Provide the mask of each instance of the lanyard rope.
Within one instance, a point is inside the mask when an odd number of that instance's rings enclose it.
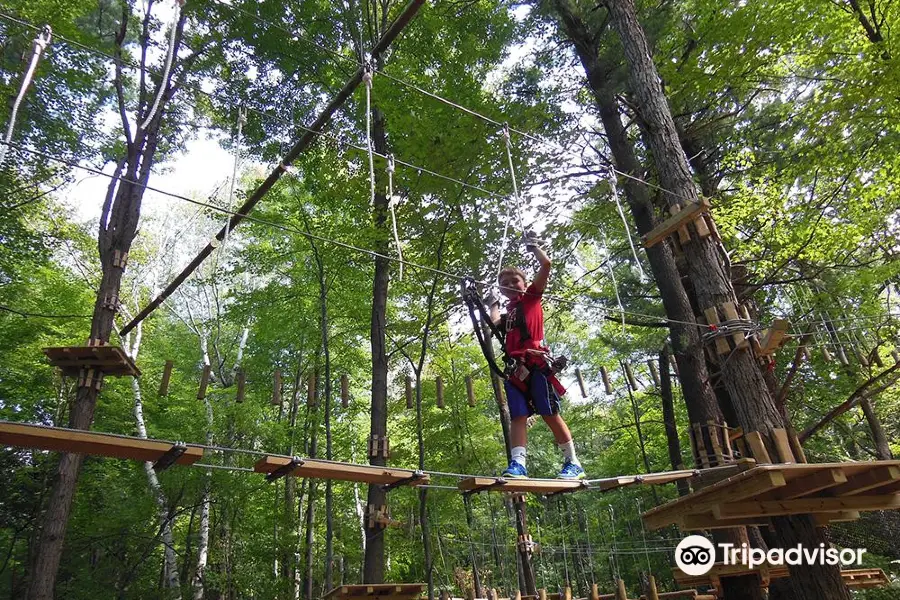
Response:
[[[393,154],[389,154],[387,160],[387,166],[386,170],[388,175],[388,205],[391,214],[393,235],[399,261],[399,280],[403,280],[403,258],[401,245],[398,232],[396,212],[395,208],[399,202],[399,198],[395,198],[393,192],[393,174],[395,171],[395,164]]]
[[[618,213],[623,223],[626,236],[629,242],[630,248],[642,283],[646,282],[647,278],[637,254],[633,241],[628,223],[621,204],[617,187],[615,172],[610,172],[609,177],[610,188],[616,204]]]
[[[171,28],[168,44],[167,56],[163,72],[154,102],[144,122],[140,125],[140,129],[145,130],[149,125],[156,115],[164,93],[167,87],[174,58],[176,35],[179,19],[180,21],[182,8],[186,0],[176,0],[176,13]]]
[[[373,77],[373,72],[371,64],[367,63],[364,68],[364,72],[362,76],[366,91],[366,136],[368,156],[370,181],[370,206],[374,206],[375,198],[375,178],[373,154],[373,144],[371,126],[371,96]]]
[[[13,135],[18,111],[20,105],[31,83],[42,53],[51,40],[52,35],[52,31],[49,25],[45,25],[38,36],[34,39],[33,52],[29,66],[23,78],[21,86],[12,108],[9,122],[4,140],[5,144],[0,149],[0,167],[4,163],[11,139]]]

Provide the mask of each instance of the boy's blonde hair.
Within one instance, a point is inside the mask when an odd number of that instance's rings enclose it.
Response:
[[[502,279],[504,275],[513,274],[517,275],[522,278],[523,282],[527,283],[528,279],[524,272],[520,269],[515,267],[504,267],[499,273],[497,279],[498,283]]]

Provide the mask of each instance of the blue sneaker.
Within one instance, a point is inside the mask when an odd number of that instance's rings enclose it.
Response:
[[[586,476],[584,469],[579,465],[567,461],[564,464],[560,472],[557,477],[558,479],[575,480],[583,480]]]
[[[516,461],[512,460],[507,468],[503,472],[501,476],[505,478],[513,478],[520,479],[528,477],[526,468]]]

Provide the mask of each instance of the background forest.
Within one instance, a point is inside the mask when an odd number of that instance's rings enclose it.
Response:
[[[565,414],[589,478],[669,470],[692,462],[680,385],[669,368],[665,312],[612,166],[592,78],[598,78],[633,146],[661,217],[665,204],[627,77],[625,58],[603,5],[580,0],[427,2],[387,52],[377,57],[370,96],[362,84],[252,213],[154,314],[123,335],[117,334],[218,232],[350,77],[404,5],[393,0],[287,1],[4,0],[0,16],[0,124],[15,119],[0,176],[0,419],[66,426],[77,386],[45,362],[43,347],[85,344],[98,291],[104,284],[104,244],[129,227],[136,233],[122,282],[112,340],[127,349],[143,373],[139,379],[107,379],[92,418],[97,431],[210,444],[228,449],[205,458],[208,468],[177,467],[159,474],[132,462],[86,458],[66,531],[56,591],[59,598],[309,598],[363,577],[365,486],[289,478],[269,484],[251,470],[257,451],[366,463],[373,390],[372,330],[384,328],[390,465],[441,472],[423,494],[406,487],[388,493],[393,526],[383,530],[386,581],[427,582],[458,597],[471,587],[516,590],[516,524],[509,501],[497,493],[461,498],[454,474],[499,474],[507,459],[488,369],[459,296],[460,277],[492,280],[502,262],[535,268],[519,240],[523,223],[547,238],[554,268],[545,305],[548,342],[569,360]],[[763,327],[786,318],[792,338],[776,356],[771,372],[810,462],[887,459],[900,452],[900,298],[900,8],[892,0],[664,0],[638,4],[686,156],[714,215],[737,289]],[[672,485],[527,499],[537,584],[555,593],[568,583],[579,596],[621,574],[634,598],[648,570],[666,590],[678,530],[644,531],[638,514],[679,494]],[[57,455],[6,448],[0,452],[0,598],[23,598]],[[831,527],[834,543],[868,548],[867,565],[898,571],[900,520],[894,511]],[[228,153],[227,173],[209,189],[174,189],[166,179],[186,156],[197,157],[199,140],[216,140]],[[554,476],[561,460],[549,432],[540,422],[530,429],[529,467],[536,476]],[[42,26],[53,32],[20,106],[16,99]],[[662,404],[665,390],[672,395],[682,456],[673,456]],[[373,320],[373,289],[389,282],[384,322]],[[167,393],[159,393],[165,361],[174,365]],[[103,182],[97,197],[84,194],[84,179]],[[396,257],[399,243],[405,263],[375,259],[372,250]],[[870,598],[898,597],[892,588],[859,593]],[[197,398],[205,366],[211,373],[206,397]],[[466,377],[474,379],[475,406],[467,402]],[[341,405],[341,376],[349,382],[349,404]],[[125,193],[130,193],[130,214],[116,212]],[[585,378],[587,397],[580,395],[573,367]],[[412,406],[406,399],[407,376],[413,379]]]

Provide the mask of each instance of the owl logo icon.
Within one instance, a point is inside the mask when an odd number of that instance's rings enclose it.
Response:
[[[712,542],[706,538],[698,535],[692,535],[683,539],[677,546],[675,552],[675,559],[677,567],[688,575],[693,576],[704,575],[710,571],[715,562],[715,550]]]

